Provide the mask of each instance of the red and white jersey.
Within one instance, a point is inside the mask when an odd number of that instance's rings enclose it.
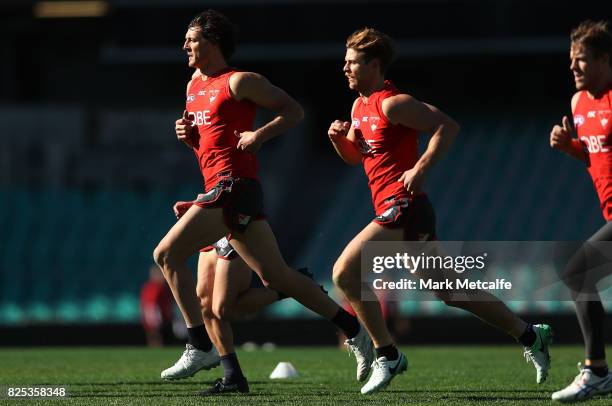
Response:
[[[599,197],[600,203],[604,218],[608,221],[612,220],[612,106],[611,102],[612,96],[612,85],[600,98],[594,99],[589,96],[586,91],[580,91],[574,111],[574,123],[578,137],[588,151],[589,161],[588,169]]]
[[[199,75],[190,82],[187,92],[186,109],[194,123],[195,129],[192,135],[191,139],[201,172],[205,182],[205,189],[208,190],[217,183],[219,174],[227,175],[235,177],[256,178],[258,166],[255,155],[249,152],[237,150],[238,137],[233,132],[252,131],[257,106],[249,100],[238,101],[232,97],[229,86],[229,78],[237,71],[231,68],[226,68],[215,74],[204,79]]]
[[[377,215],[383,214],[389,204],[385,201],[391,197],[409,197],[402,183],[398,181],[404,172],[412,168],[418,160],[418,153],[417,134],[415,130],[404,126],[391,124],[382,111],[382,100],[400,93],[390,81],[385,81],[384,88],[370,95],[366,103],[362,97],[358,98],[353,111],[352,124],[362,155],[362,162],[368,179],[374,206]]]

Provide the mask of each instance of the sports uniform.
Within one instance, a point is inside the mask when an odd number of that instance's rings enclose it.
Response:
[[[186,108],[194,125],[190,140],[205,182],[205,192],[193,203],[202,208],[223,208],[224,218],[227,226],[233,231],[242,232],[252,220],[263,217],[263,199],[261,187],[257,178],[258,163],[254,154],[237,149],[238,139],[234,133],[253,129],[256,107],[252,101],[234,99],[230,93],[229,78],[238,71],[231,68],[226,68],[204,80],[201,76],[197,76],[190,82],[187,92]]]
[[[589,97],[586,91],[580,91],[574,113],[574,121],[578,137],[588,153],[589,158],[588,171],[592,179],[599,198],[603,216],[607,222],[612,221],[612,97],[612,85],[600,98],[596,99]]]
[[[422,192],[416,196],[410,196],[399,179],[404,172],[412,168],[418,160],[418,147],[416,130],[390,123],[383,113],[382,104],[385,99],[400,93],[390,81],[386,80],[383,89],[370,95],[366,103],[361,97],[356,102],[352,118],[352,124],[362,157],[363,166],[368,179],[376,215],[373,221],[385,227],[404,229],[404,240],[432,240],[436,239],[435,224],[435,213],[426,195]]]

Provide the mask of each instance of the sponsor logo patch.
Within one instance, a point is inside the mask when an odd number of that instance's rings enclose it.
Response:
[[[583,125],[585,121],[585,119],[583,115],[577,114],[579,115],[574,116],[574,125],[575,127],[579,127]]]

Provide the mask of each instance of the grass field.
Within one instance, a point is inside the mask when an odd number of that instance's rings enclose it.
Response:
[[[285,405],[345,405],[349,404],[378,405],[412,404],[469,405],[483,404],[512,405],[552,404],[550,397],[551,392],[569,383],[576,373],[575,363],[582,358],[582,349],[578,347],[553,347],[553,369],[548,381],[539,387],[535,382],[534,367],[525,363],[520,346],[486,347],[462,347],[403,347],[410,363],[408,371],[394,380],[386,390],[374,396],[363,396],[359,394],[360,385],[354,379],[355,370],[354,361],[346,352],[333,348],[283,348],[268,352],[259,351],[249,352],[239,351],[239,356],[251,387],[251,394],[203,398],[195,395],[221,374],[221,369],[200,373],[189,379],[168,384],[159,380],[160,371],[169,366],[177,359],[183,349],[177,347],[161,349],[127,348],[22,349],[16,348],[0,349],[0,404],[8,403],[6,395],[8,386],[65,386],[70,397],[63,399],[37,399],[21,401],[28,405],[56,403],[69,404],[119,405],[164,404],[182,405],[209,404],[246,405],[264,404]],[[291,380],[274,381],[267,378],[278,361],[291,361],[301,376]],[[589,405],[612,405],[612,396],[588,402]]]

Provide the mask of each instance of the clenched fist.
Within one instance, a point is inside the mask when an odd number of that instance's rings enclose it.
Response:
[[[340,137],[346,137],[350,128],[350,122],[343,122],[339,120],[335,120],[330,126],[328,131],[328,135],[331,141],[333,142]]]
[[[185,110],[182,117],[176,121],[175,125],[175,129],[176,135],[178,140],[184,143],[190,147],[193,147],[192,141],[190,137],[194,129],[193,121],[187,110]]]
[[[571,143],[575,136],[575,132],[569,121],[568,117],[564,116],[562,120],[562,126],[556,125],[553,128],[550,135],[550,146],[555,149],[562,151],[568,151]]]

